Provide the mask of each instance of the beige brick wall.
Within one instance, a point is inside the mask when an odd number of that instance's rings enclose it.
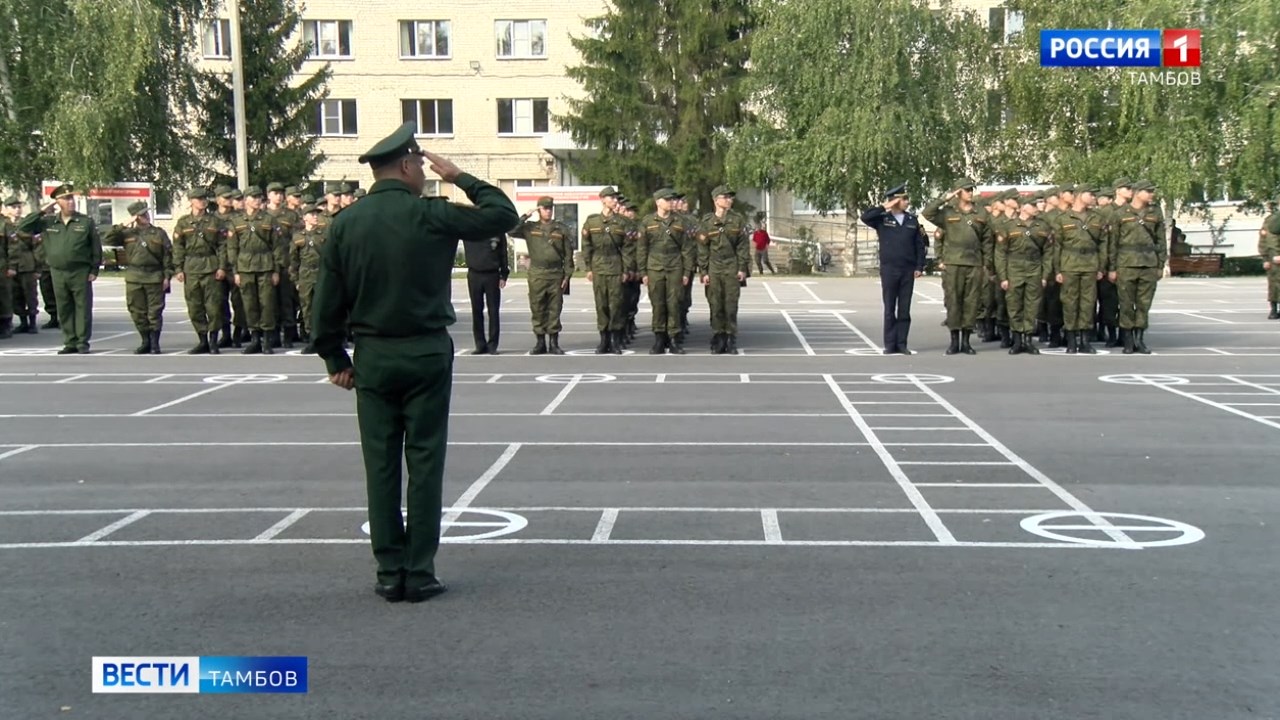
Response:
[[[351,46],[353,58],[329,60],[334,74],[329,86],[331,99],[354,99],[357,103],[359,134],[354,137],[324,137],[319,144],[328,159],[317,177],[336,180],[345,177],[369,184],[368,168],[357,163],[356,157],[402,123],[401,99],[444,98],[453,99],[454,135],[419,139],[425,147],[449,156],[465,170],[491,181],[535,180],[555,184],[559,169],[551,155],[544,151],[542,136],[499,137],[496,101],[500,98],[548,98],[551,116],[566,111],[565,97],[581,95],[578,84],[564,76],[565,68],[577,64],[578,57],[568,38],[586,34],[585,19],[606,12],[605,0],[561,0],[557,2],[456,0],[448,3],[368,2],[353,0],[307,0],[303,19],[352,21]],[[546,57],[539,59],[498,59],[494,23],[498,20],[547,20]],[[448,20],[451,25],[451,46],[449,59],[400,59],[401,20]],[[209,67],[229,67],[229,62],[207,61]],[[304,70],[318,67],[322,61],[309,61]],[[553,118],[550,133],[557,131]]]

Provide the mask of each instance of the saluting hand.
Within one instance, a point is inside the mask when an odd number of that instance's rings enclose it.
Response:
[[[180,283],[185,283],[185,272],[179,272],[173,277]]]
[[[424,155],[430,162],[430,169],[447,182],[453,183],[462,172],[452,161],[428,151],[424,151]]]
[[[334,385],[348,391],[352,390],[354,386],[354,371],[351,367],[330,376],[329,381]]]

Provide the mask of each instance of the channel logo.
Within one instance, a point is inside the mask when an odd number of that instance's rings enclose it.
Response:
[[[217,694],[304,693],[308,692],[307,657],[212,656],[196,657],[96,657],[92,658],[92,693],[157,694]]]
[[[1134,30],[1075,29],[1068,30],[1040,30],[1041,67],[1163,67],[1178,68],[1201,67],[1201,31],[1196,29]]]

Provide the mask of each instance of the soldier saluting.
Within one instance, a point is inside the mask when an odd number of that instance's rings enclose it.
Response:
[[[127,308],[142,341],[135,354],[161,354],[160,339],[165,299],[174,273],[173,250],[169,235],[162,229],[152,224],[149,208],[145,202],[139,201],[130,204],[126,211],[134,218],[129,225],[114,225],[104,236],[104,245],[124,248],[127,268],[125,272]]]
[[[909,354],[908,337],[911,322],[910,307],[914,292],[914,280],[922,275],[926,264],[927,239],[917,217],[908,211],[909,196],[903,183],[885,193],[883,205],[869,207],[861,216],[861,221],[876,231],[879,245],[880,274],[884,312],[883,338],[884,342],[883,354]]]
[[[573,250],[570,241],[572,233],[564,224],[553,219],[554,199],[545,195],[537,201],[538,222],[526,220],[531,213],[522,216],[520,225],[508,233],[511,237],[525,240],[529,257],[528,288],[532,328],[537,340],[531,355],[551,354],[564,355],[558,341],[562,329],[561,318],[564,294],[574,270]]]
[[[64,346],[58,354],[88,354],[92,327],[93,284],[102,265],[102,245],[94,220],[75,210],[74,191],[70,185],[62,184],[52,191],[54,202],[27,216],[19,223],[18,231],[41,236],[56,298],[59,324],[63,332]]]

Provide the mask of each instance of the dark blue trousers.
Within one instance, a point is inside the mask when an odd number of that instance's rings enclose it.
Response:
[[[914,268],[885,267],[881,266],[880,271],[884,312],[884,349],[893,352],[906,348],[911,321],[910,308],[913,295],[914,281]]]

